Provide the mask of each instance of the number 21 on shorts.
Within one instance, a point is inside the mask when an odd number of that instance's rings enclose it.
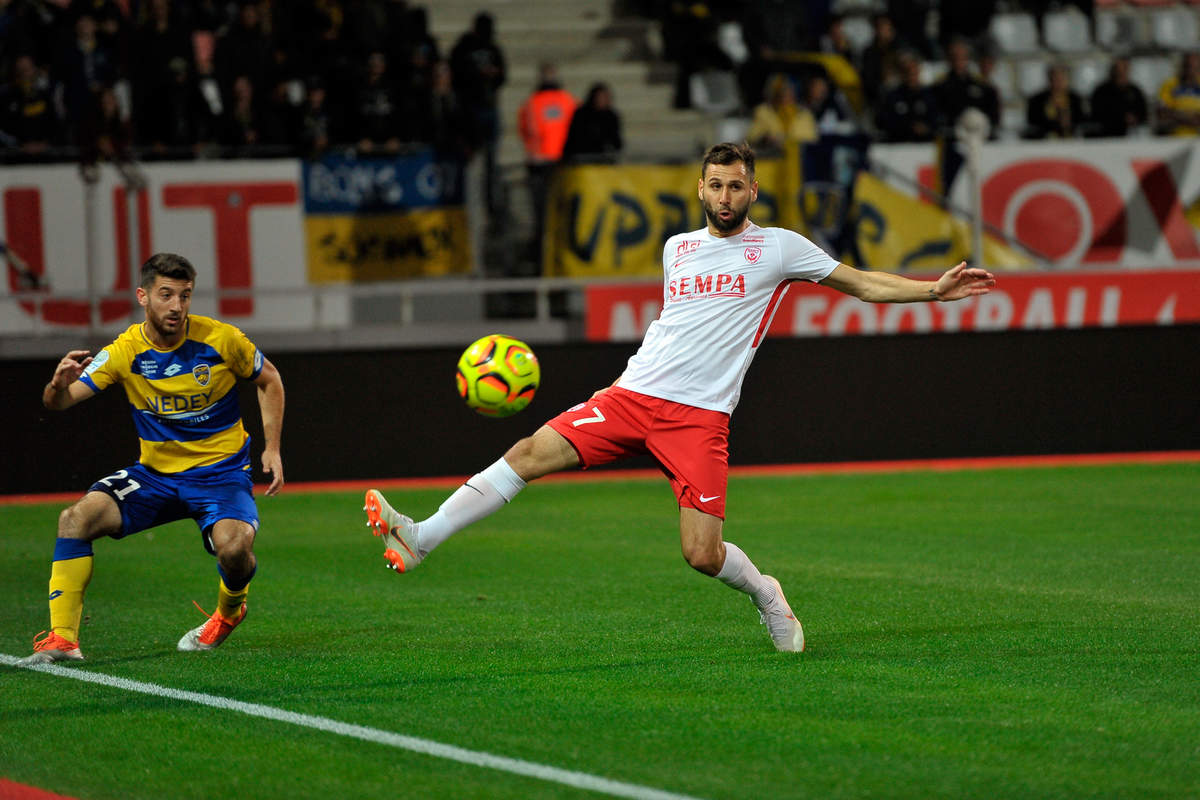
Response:
[[[119,501],[123,501],[127,495],[141,488],[141,484],[129,477],[128,470],[122,469],[113,474],[100,479],[98,482],[113,489],[113,495]],[[126,485],[121,488],[116,488],[113,481],[127,481]]]

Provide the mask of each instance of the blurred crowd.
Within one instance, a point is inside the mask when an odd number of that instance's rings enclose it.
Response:
[[[508,70],[489,14],[481,12],[445,53],[430,32],[427,10],[398,0],[0,0],[0,160],[112,160],[257,155],[312,156],[336,145],[371,154],[427,146],[458,157],[483,153],[491,180],[501,125],[498,96]],[[978,108],[990,121],[993,132],[1002,127],[1000,94],[993,76],[998,56],[988,28],[998,0],[946,3],[923,0],[886,0],[886,12],[873,14],[869,39],[851,37],[832,0],[626,0],[622,6],[660,21],[664,55],[679,66],[675,106],[701,105],[695,93],[709,76],[726,77],[736,95],[732,108],[752,118],[748,138],[759,146],[812,140],[826,132],[862,132],[884,141],[928,141],[950,128],[965,108]],[[1130,77],[1130,58],[1115,55],[1108,78],[1086,97],[1075,90],[1067,62],[1049,63],[1043,91],[1029,95],[1020,134],[1028,137],[1121,136],[1135,130],[1193,135],[1200,130],[1200,54],[1180,53],[1178,71],[1150,98]],[[565,101],[551,64],[547,66],[518,120],[533,183],[544,179],[544,163],[562,158],[611,160],[624,146],[610,86],[597,82],[583,102]],[[1050,0],[1013,0],[1041,21]],[[1075,0],[1084,18],[1093,19],[1092,0]],[[853,81],[829,66],[836,60],[852,73]]]
[[[396,152],[417,144],[459,154],[493,150],[499,133],[496,96],[507,71],[488,15],[482,13],[445,54],[429,31],[426,9],[398,0],[303,0],[243,2],[208,0],[0,0],[0,151],[10,160],[58,160],[68,153],[88,160],[123,157],[133,147],[141,159],[248,155],[313,155],[333,145],[347,145],[361,152]]]
[[[1176,73],[1148,91],[1132,80],[1129,53],[1106,53],[1108,76],[1087,94],[1075,90],[1070,61],[1047,60],[1041,89],[1021,97],[1020,120],[1002,114],[1003,98],[996,71],[1003,52],[991,32],[998,0],[940,3],[929,0],[891,0],[862,4],[871,8],[869,37],[849,35],[848,18],[836,12],[833,0],[643,0],[641,7],[662,21],[666,54],[679,65],[675,105],[728,112],[730,107],[705,107],[712,94],[705,87],[731,75],[737,84],[737,108],[752,118],[747,138],[756,145],[778,145],[787,139],[810,141],[825,133],[863,133],[883,142],[924,142],[952,132],[963,111],[972,107],[986,116],[993,139],[1001,133],[1032,139],[1145,134],[1195,135],[1200,129],[1200,51],[1176,52]],[[1092,41],[1096,14],[1092,0],[1061,3],[1048,0],[1015,0],[1002,7],[1030,19],[1035,50],[1049,14],[1070,6],[1085,41]],[[865,27],[867,15],[859,12],[852,20]]]

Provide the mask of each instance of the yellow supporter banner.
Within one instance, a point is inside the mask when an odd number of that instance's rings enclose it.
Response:
[[[465,273],[471,270],[470,248],[466,212],[459,206],[396,213],[361,215],[320,214],[307,216],[305,221],[310,283],[366,282],[416,277],[430,277]]]
[[[560,167],[550,188],[543,246],[543,257],[546,275],[578,277],[607,276],[661,276],[663,245],[672,234],[704,228],[705,218],[698,196],[699,166],[690,164],[674,166],[646,165],[602,165]],[[786,172],[781,160],[762,160],[755,165],[760,194],[749,215],[759,225],[776,225],[780,217],[779,191],[794,199],[799,192],[782,184]],[[793,200],[791,212],[782,216],[799,219],[798,203]]]
[[[971,260],[971,233],[969,224],[934,205],[922,202],[865,171],[857,176],[854,193],[858,224],[856,246],[867,267],[909,271],[939,271],[959,262]],[[1034,262],[996,237],[985,233],[983,266],[990,268],[1015,269],[1032,267]]]

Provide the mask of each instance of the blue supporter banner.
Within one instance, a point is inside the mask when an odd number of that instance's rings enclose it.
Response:
[[[331,154],[314,161],[304,162],[304,209],[307,214],[351,214],[389,212],[463,204],[462,166],[459,162],[436,159],[432,149],[411,155],[388,157],[354,158]]]
[[[462,163],[437,159],[431,150],[405,156],[360,158],[331,155],[304,164],[303,177],[305,222],[309,280],[315,283],[359,282],[448,275],[471,271],[471,262],[467,220],[463,200]]]

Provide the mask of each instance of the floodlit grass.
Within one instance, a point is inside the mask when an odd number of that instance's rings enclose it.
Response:
[[[534,484],[511,507],[451,539],[410,576],[384,570],[380,546],[363,525],[360,494],[294,494],[261,500],[260,569],[250,594],[250,616],[223,648],[210,653],[176,653],[178,636],[201,621],[190,600],[212,608],[217,575],[192,523],[178,523],[125,541],[98,541],[82,639],[86,670],[301,712],[669,791],[712,798],[1001,797],[1197,797],[1200,784],[1200,464],[1181,464],[877,475],[747,478],[731,480],[726,536],[781,581],[807,632],[808,653],[776,654],[748,599],[688,569],[679,556],[674,500],[665,481]],[[79,798],[250,797],[557,798],[595,796],[580,790],[243,715],[0,666],[0,776]],[[25,655],[32,635],[48,625],[44,598],[57,506],[0,507],[0,577],[8,607],[0,633],[0,653]],[[445,492],[394,491],[392,504],[419,517],[434,511]]]

